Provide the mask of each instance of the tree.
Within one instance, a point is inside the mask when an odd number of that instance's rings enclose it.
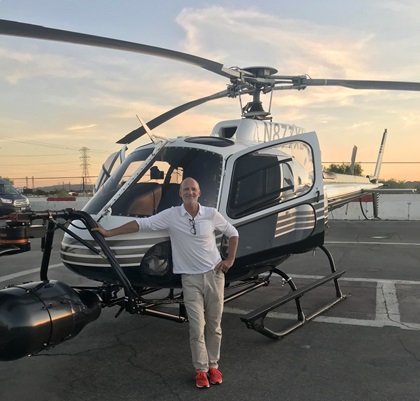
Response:
[[[416,190],[415,194],[420,194],[420,182],[407,182],[404,180],[397,180],[392,178],[388,180],[380,180],[379,182],[383,184],[385,186],[390,189],[414,189]]]
[[[14,184],[13,180],[9,179],[10,178],[0,176],[0,178],[1,178],[7,181],[12,185]]]
[[[350,169],[350,164],[346,163],[341,163],[343,164],[330,164],[326,169],[325,167],[325,171],[329,172],[333,172],[341,174],[351,174]],[[360,164],[361,163],[355,163],[354,170],[354,175],[358,176],[362,176],[363,170]]]
[[[394,189],[401,188],[407,188],[406,182],[403,180],[396,180],[392,178],[388,180],[379,180],[380,184],[381,183],[388,188],[392,189],[393,187]]]
[[[398,180],[391,178],[392,179],[384,180],[379,180],[379,182],[383,184],[386,188],[393,189],[412,189],[416,190],[415,194],[420,194],[420,182],[416,181],[407,182],[404,180]]]

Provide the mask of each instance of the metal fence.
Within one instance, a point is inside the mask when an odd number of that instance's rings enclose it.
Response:
[[[62,190],[70,192],[81,192],[79,193],[91,192],[93,188],[93,184],[96,180],[96,176],[88,176],[84,177],[80,176],[54,177],[33,177],[20,177],[16,178],[12,177],[6,177],[12,181],[14,186],[23,192],[31,194],[39,194],[55,192]]]

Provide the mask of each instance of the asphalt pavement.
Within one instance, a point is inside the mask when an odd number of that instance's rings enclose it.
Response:
[[[331,221],[326,243],[334,258],[337,270],[347,270],[340,282],[347,298],[322,315],[281,340],[274,341],[246,327],[240,317],[261,305],[287,293],[289,287],[274,277],[270,285],[227,304],[223,319],[223,341],[220,367],[225,377],[222,385],[199,390],[194,384],[188,340],[188,323],[181,324],[146,316],[123,314],[116,318],[117,307],[105,309],[99,319],[89,325],[75,338],[37,355],[9,362],[0,362],[0,399],[26,401],[88,401],[215,400],[352,401],[356,400],[373,401],[420,401],[420,221]],[[37,269],[42,255],[39,249],[39,240],[33,240],[33,250],[23,254],[0,257],[0,287],[38,279]],[[325,255],[319,251],[293,256],[279,267],[292,276],[299,288],[329,271]],[[85,280],[68,271],[61,265],[58,252],[59,242],[57,237],[49,278],[61,280],[72,285],[81,285]],[[329,284],[301,297],[302,304],[308,313],[334,294],[334,288]],[[275,330],[296,319],[292,302],[269,315],[266,323]]]

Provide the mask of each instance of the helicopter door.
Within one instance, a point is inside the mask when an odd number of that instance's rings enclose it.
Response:
[[[219,209],[237,228],[244,248],[240,247],[239,251],[242,257],[248,253],[253,253],[288,245],[307,239],[321,233],[323,242],[324,222],[324,203],[322,173],[319,144],[315,133],[313,132],[257,145],[230,156],[227,161]]]

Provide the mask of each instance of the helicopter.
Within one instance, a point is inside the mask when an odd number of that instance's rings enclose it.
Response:
[[[193,55],[153,46],[0,19],[0,34],[107,48],[167,58],[205,69],[228,80],[227,89],[176,107],[146,123],[139,117],[141,126],[117,141],[124,146],[106,160],[98,176],[93,197],[82,210],[33,211],[10,214],[5,226],[0,228],[0,255],[30,251],[30,238],[42,238],[43,255],[40,270],[40,281],[11,286],[0,291],[0,360],[13,360],[38,353],[74,337],[89,323],[99,318],[102,308],[120,306],[116,316],[124,311],[180,322],[189,320],[183,305],[180,277],[172,272],[171,245],[167,232],[142,232],[105,239],[92,229],[99,222],[106,228],[112,228],[139,217],[148,217],[168,208],[180,205],[179,187],[184,178],[192,177],[199,183],[201,191],[200,204],[217,208],[237,229],[240,240],[235,263],[226,275],[226,303],[268,284],[273,273],[279,275],[290,288],[290,292],[240,318],[248,327],[272,339],[281,338],[300,327],[344,299],[338,280],[345,272],[336,270],[333,257],[324,244],[328,223],[328,212],[368,193],[376,194],[382,191],[379,177],[387,131],[383,135],[375,171],[371,176],[363,177],[323,172],[320,148],[316,133],[289,124],[276,122],[262,104],[261,95],[283,90],[302,90],[312,86],[338,86],[356,89],[397,90],[420,91],[420,83],[329,79],[313,79],[305,75],[279,75],[275,68],[262,66],[227,68],[220,63]],[[186,111],[209,101],[223,98],[237,98],[241,101],[241,118],[218,122],[208,136],[165,138],[152,132],[160,125]],[[277,267],[292,255],[312,251],[318,248],[327,256],[328,274],[299,289],[290,276]],[[64,231],[60,252],[63,265],[79,275],[98,282],[98,286],[72,287],[62,282],[48,279],[48,269],[54,235],[58,228]],[[276,331],[267,327],[265,321],[268,313],[289,302],[295,302],[298,319],[284,330]],[[301,305],[301,296],[329,282],[334,284],[334,296],[325,305],[306,315]],[[146,134],[151,141],[127,154],[127,146]],[[216,235],[222,257],[226,252],[226,238]],[[250,95],[253,99],[242,107],[242,98]],[[40,219],[43,224],[33,224]]]

